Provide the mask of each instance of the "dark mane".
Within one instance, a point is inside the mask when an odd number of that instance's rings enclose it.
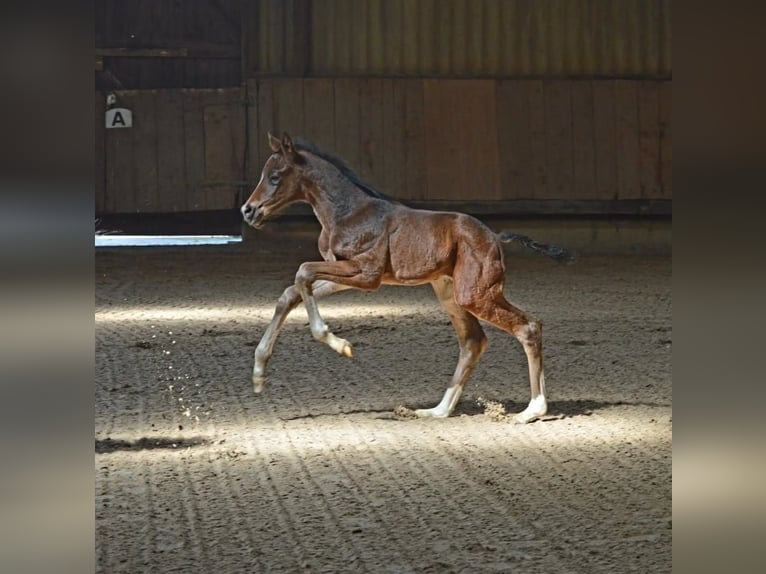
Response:
[[[396,200],[378,190],[368,183],[364,181],[340,158],[328,152],[319,149],[312,142],[300,137],[295,137],[292,142],[297,150],[308,152],[317,156],[332,164],[348,179],[358,188],[370,196],[373,197],[396,203]]]

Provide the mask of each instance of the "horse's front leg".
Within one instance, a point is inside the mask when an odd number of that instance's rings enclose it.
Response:
[[[336,262],[308,262],[301,265],[295,279],[295,285],[302,298],[308,314],[311,333],[315,339],[326,344],[340,354],[349,357],[353,357],[353,347],[348,341],[333,334],[319,313],[316,301],[319,281],[327,281],[350,288],[369,290],[376,289],[380,284],[379,276],[361,273],[360,265],[352,261],[340,261]]]
[[[265,373],[267,364],[273,353],[274,346],[285,320],[291,311],[295,309],[301,301],[301,296],[297,288],[293,285],[286,288],[279,298],[272,319],[254,352],[254,364],[252,378],[255,392],[259,393],[263,391],[267,383]],[[348,287],[326,281],[320,281],[315,284],[314,291],[315,297],[323,297],[342,290],[348,289]]]

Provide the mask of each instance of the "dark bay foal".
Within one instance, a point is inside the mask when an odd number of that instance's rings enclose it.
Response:
[[[503,294],[505,271],[502,244],[515,240],[560,261],[572,261],[572,256],[561,248],[538,243],[526,237],[506,232],[497,234],[476,219],[465,214],[412,209],[391,200],[363,182],[340,160],[286,134],[280,140],[268,134],[272,154],[264,165],[260,181],[241,209],[245,221],[255,229],[293,202],[306,202],[311,206],[322,227],[318,244],[323,261],[305,262],[299,268],[294,282],[279,298],[273,318],[255,350],[253,380],[256,392],[261,392],[266,384],[265,371],[277,337],[287,315],[302,301],[307,311],[312,335],[342,355],[352,357],[352,344],[331,332],[319,314],[316,299],[349,288],[373,291],[381,285],[410,285],[431,284],[439,301],[450,316],[459,341],[460,352],[457,367],[442,400],[434,408],[415,410],[419,416],[445,417],[451,414],[470,375],[486,348],[487,340],[479,321],[486,321],[509,333],[521,343],[527,356],[531,391],[531,399],[526,409],[514,417],[514,421],[524,423],[532,421],[547,413],[542,350],[542,323],[507,301]]]

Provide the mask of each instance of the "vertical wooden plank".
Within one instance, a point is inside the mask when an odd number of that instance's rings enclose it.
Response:
[[[180,89],[158,92],[156,101],[157,123],[158,188],[159,201],[158,208],[161,212],[175,212],[187,210],[187,188],[185,178],[184,150],[185,146],[183,120],[184,122],[183,103]]]
[[[366,33],[361,32],[367,28],[368,22],[368,2],[365,1],[361,2],[354,2],[351,8],[353,12],[351,43],[350,47],[351,51],[351,69],[354,74],[364,74],[368,69],[368,45],[369,39]]]
[[[672,85],[672,81],[660,82],[659,91],[660,143],[660,177],[662,198],[667,199],[672,199]]]
[[[263,165],[260,160],[258,143],[261,138],[265,139],[265,135],[261,134],[258,123],[258,82],[252,79],[247,81],[246,101],[247,105],[245,122],[246,126],[246,163],[245,178],[249,183],[251,189],[258,183]]]
[[[134,149],[133,128],[105,130],[106,161],[105,208],[105,213],[134,213],[138,211],[136,199],[134,171]],[[133,104],[126,99],[125,103]]]
[[[359,169],[360,161],[360,142],[359,119],[360,108],[359,103],[359,94],[360,80],[356,79],[339,78],[335,80],[335,142],[337,155],[346,161],[352,169]]]
[[[384,178],[382,183],[384,192],[395,197],[403,197],[406,192],[406,99],[405,84],[400,80],[383,79],[383,140],[382,149]]]
[[[618,199],[636,199],[641,197],[639,177],[639,151],[637,90],[635,81],[617,80],[615,86],[616,133],[617,141],[617,171]]]
[[[452,26],[453,12],[457,3],[463,0],[443,0],[435,7],[435,11],[428,16],[432,19],[431,24],[434,30],[435,47],[434,56],[434,73],[440,76],[444,76],[455,73],[456,66],[452,58],[452,48],[457,41],[454,32],[450,33],[448,31],[454,28]],[[435,19],[433,16],[434,12],[436,15]]]
[[[209,91],[203,96],[205,141],[205,180],[207,209],[214,210],[234,209],[240,203],[240,188],[233,183],[244,179],[244,134],[245,124],[240,90],[236,89]]]
[[[534,195],[534,181],[532,167],[532,153],[530,127],[529,101],[523,82],[510,80],[497,82],[497,123],[501,186],[500,199],[531,199]]]
[[[419,24],[418,35],[418,51],[419,59],[418,70],[421,75],[431,75],[435,74],[437,70],[435,53],[438,49],[436,36],[437,20],[435,16],[437,13],[436,0],[421,0],[418,3],[418,20]],[[443,5],[440,9],[447,9]]]
[[[134,92],[132,97],[133,115],[133,126],[130,130],[133,134],[134,158],[133,168],[136,194],[136,211],[148,213],[154,213],[159,212],[158,178],[156,99],[156,93],[152,91]]]
[[[106,158],[105,141],[105,95],[99,92],[95,92],[94,145],[94,161],[95,209],[96,213],[103,213],[105,210],[105,187],[106,169],[105,162]]]
[[[355,169],[363,179],[367,180],[376,187],[383,189],[387,184],[384,167],[384,157],[385,153],[383,132],[384,128],[383,99],[383,80],[379,79],[360,80],[359,115],[359,132],[360,136],[359,163]]]
[[[591,81],[573,81],[571,85],[572,107],[572,131],[573,191],[572,196],[576,199],[594,199],[598,198],[596,182],[595,151],[593,87]]]
[[[268,132],[272,133],[275,137],[279,137],[278,126],[276,125],[273,106],[273,88],[274,80],[268,79],[262,79],[257,82],[257,108],[256,112],[258,124],[258,134],[254,144],[258,148],[257,163],[262,166],[272,153],[268,141]]]
[[[453,141],[450,136],[456,130],[448,124],[454,123],[454,116],[450,110],[443,109],[442,102],[444,95],[446,80],[426,79],[424,83],[424,91],[423,95],[424,107],[423,119],[425,144],[424,149],[425,173],[428,193],[424,199],[434,200],[451,198],[454,183],[452,179],[453,169],[451,165],[457,160],[457,142]]]
[[[334,153],[336,151],[335,136],[334,80],[330,79],[307,79],[303,81],[304,103],[304,135],[321,149],[325,149]]]
[[[303,81],[300,79],[280,79],[273,82],[273,106],[274,116],[276,124],[275,128],[278,132],[279,137],[285,132],[293,136],[300,135],[304,132],[303,103]]]
[[[660,13],[660,37],[659,42],[660,46],[659,63],[659,75],[663,77],[671,76],[672,72],[672,0],[661,0]]]
[[[268,23],[268,45],[267,72],[275,74],[283,73],[285,69],[285,54],[284,47],[286,38],[285,19],[285,4],[283,0],[269,0]]]
[[[502,38],[507,32],[501,33],[501,17],[503,4],[489,0],[484,0],[483,15],[485,30],[486,31],[483,43],[483,56],[485,61],[485,65],[483,69],[488,75],[495,76],[501,75],[502,49],[501,44]]]
[[[244,44],[242,56],[245,60],[245,65],[243,68],[247,78],[256,76],[259,71],[258,57],[259,53],[260,36],[259,32],[260,8],[260,0],[251,0],[248,2],[244,2],[241,11],[242,18],[241,25],[241,33]],[[190,28],[189,15],[186,22],[187,29]]]
[[[594,112],[594,132],[597,199],[609,200],[618,198],[617,188],[617,154],[614,82],[610,80],[603,80],[593,82]]]
[[[517,66],[520,59],[518,46],[524,29],[519,21],[518,4],[517,0],[509,0],[509,1],[497,4],[500,10],[498,19],[500,23],[499,66],[498,73],[504,76],[517,75],[521,72]],[[517,31],[514,35],[507,32],[513,29]]]
[[[313,73],[321,75],[326,74],[328,70],[328,43],[332,40],[328,37],[327,28],[327,24],[329,17],[327,10],[317,8],[316,4],[312,2],[310,10],[310,65]]]
[[[310,0],[292,0],[286,4],[285,53],[285,60],[286,72],[293,76],[303,76],[307,74],[309,62],[310,22]]]
[[[544,88],[545,116],[546,146],[547,191],[546,198],[551,199],[571,198],[573,193],[572,126],[571,93],[569,80],[564,80],[545,81]]]
[[[405,191],[400,197],[412,200],[420,200],[427,196],[425,169],[424,102],[424,81],[419,79],[403,80],[401,84],[404,91],[405,103],[405,122],[404,126],[405,136],[405,165],[404,169]]]
[[[648,80],[638,83],[639,144],[639,174],[640,196],[645,199],[656,199],[661,197],[660,174],[660,145],[659,90],[656,81]]]
[[[333,74],[349,74],[352,69],[351,65],[352,59],[351,54],[353,47],[351,39],[358,32],[353,29],[353,0],[334,0],[335,10],[333,22],[334,28],[333,34],[334,42],[334,51],[335,57],[333,63]]]
[[[467,17],[468,23],[467,36],[467,43],[465,47],[467,54],[467,68],[464,72],[468,75],[484,75],[486,72],[485,46],[488,39],[485,31],[484,12],[484,2],[481,0],[473,0],[467,7]]]
[[[520,83],[520,88],[525,90],[528,103],[530,134],[531,160],[530,168],[532,172],[533,184],[533,199],[546,199],[550,197],[548,193],[548,181],[546,161],[546,141],[545,108],[543,85],[542,80],[526,80]]]
[[[233,202],[227,206],[236,209],[244,202],[246,189],[241,183],[247,179],[246,166],[246,130],[247,126],[245,116],[245,96],[243,88],[233,88],[226,91],[228,95],[228,112],[233,151],[232,181],[240,182],[240,185],[234,186],[231,192],[233,196]]]
[[[385,0],[383,7],[383,28],[385,32],[385,38],[383,42],[385,51],[384,73],[391,74],[401,74],[403,57],[402,48],[404,43],[403,36],[403,0]]]
[[[368,69],[367,72],[374,74],[383,74],[385,69],[385,47],[386,43],[385,36],[383,4],[384,0],[367,0],[369,6],[367,14]]]
[[[450,54],[449,67],[442,70],[442,75],[447,76],[458,76],[465,75],[469,72],[468,50],[468,41],[469,37],[467,17],[468,8],[467,3],[471,0],[450,0],[452,10],[449,14],[450,16],[451,34],[444,34],[444,28],[440,29],[444,37],[444,45],[447,52]]]
[[[486,200],[497,199],[499,195],[499,174],[497,145],[494,82],[490,80],[430,80],[425,83],[426,168],[429,192],[428,199],[441,200]]]
[[[206,209],[206,192],[203,186],[205,175],[204,127],[202,102],[199,90],[184,90],[183,95],[183,124],[184,152],[186,191],[186,206],[189,211],[200,211]]]
[[[411,76],[416,75],[421,71],[420,63],[419,42],[419,36],[423,34],[423,30],[418,17],[418,2],[406,1],[403,3],[402,26],[403,50],[403,59],[402,70],[403,74]]]

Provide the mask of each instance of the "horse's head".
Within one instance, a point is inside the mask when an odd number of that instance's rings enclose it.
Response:
[[[268,132],[269,143],[273,153],[267,160],[263,168],[260,180],[250,196],[241,208],[244,219],[248,224],[255,228],[260,228],[266,220],[276,215],[287,206],[303,198],[300,182],[300,165],[305,162],[305,158],[295,148],[289,135],[285,133],[281,141]]]

